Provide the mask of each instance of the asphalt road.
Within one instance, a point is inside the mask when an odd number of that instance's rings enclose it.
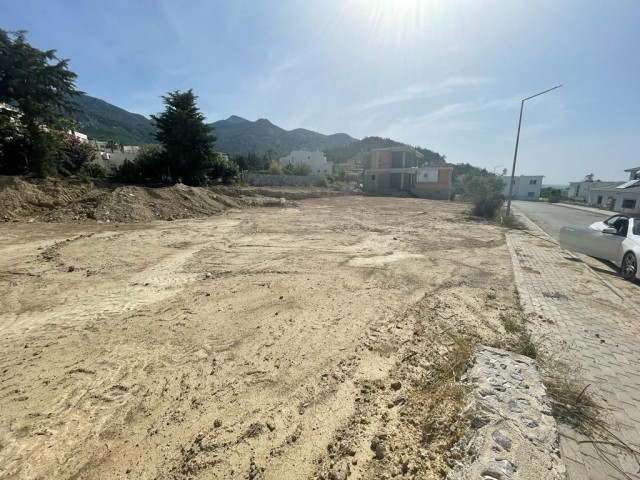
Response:
[[[570,224],[587,226],[595,222],[607,218],[614,213],[608,212],[599,213],[572,208],[556,204],[551,204],[544,202],[513,201],[512,205],[531,220],[535,223],[554,239],[558,241],[559,231],[561,227]]]
[[[543,202],[512,201],[512,205],[553,238],[558,241],[560,227],[567,225],[583,225],[587,226],[595,222],[607,218],[616,212],[606,212],[600,213]],[[582,255],[578,255],[581,260],[608,281],[610,285],[614,286],[621,295],[640,312],[640,304],[636,304],[632,299],[637,298],[640,287],[640,280],[628,281],[623,280],[615,266],[611,263]]]

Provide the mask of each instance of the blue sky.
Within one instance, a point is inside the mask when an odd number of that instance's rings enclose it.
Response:
[[[521,99],[561,83],[564,87],[526,102],[516,174],[545,174],[545,183],[554,184],[577,180],[590,173],[603,180],[625,179],[624,169],[640,165],[640,4],[639,0],[348,0],[225,0],[108,0],[94,1],[0,0],[0,28],[28,30],[28,40],[41,49],[57,48],[59,57],[71,59],[70,68],[78,74],[78,88],[125,109],[146,115],[163,110],[159,96],[171,90],[194,88],[205,116],[212,122],[235,114],[251,120],[266,118],[286,129],[302,127],[329,134],[343,131],[355,137],[378,135],[439,151],[452,163],[466,162],[497,171],[511,167]]]

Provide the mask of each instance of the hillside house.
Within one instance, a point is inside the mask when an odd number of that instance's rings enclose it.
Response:
[[[279,158],[279,164],[281,168],[283,168],[288,165],[294,165],[307,164],[310,168],[310,176],[317,176],[319,177],[329,175],[333,173],[333,163],[327,161],[325,154],[321,151],[311,151],[297,150],[291,152],[289,155]]]
[[[453,167],[449,165],[441,166],[432,166],[422,165],[423,154],[410,147],[406,146],[395,146],[397,147],[380,148],[371,150],[370,158],[364,163],[364,188],[367,192],[389,194],[400,191],[407,191],[424,198],[443,199],[449,199],[452,191],[452,175]]]

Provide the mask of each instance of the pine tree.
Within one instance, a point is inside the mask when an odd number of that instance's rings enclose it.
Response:
[[[41,176],[56,173],[57,169],[55,152],[52,143],[55,136],[43,130],[42,125],[54,129],[58,122],[64,119],[65,115],[76,110],[72,98],[82,93],[75,88],[76,74],[68,69],[68,60],[57,58],[55,50],[42,51],[30,45],[26,40],[25,31],[11,32],[0,29],[0,101],[18,108],[20,112],[19,121],[25,126],[28,140],[22,153],[30,171]]]
[[[185,92],[177,91],[171,92],[162,97],[166,109],[161,113],[151,116],[157,129],[155,136],[165,149],[166,153],[168,170],[173,178],[181,177],[185,183],[195,185],[205,184],[207,180],[206,175],[212,161],[212,148],[216,139],[212,134],[213,128],[205,124],[205,118],[196,105],[196,97],[191,89]]]

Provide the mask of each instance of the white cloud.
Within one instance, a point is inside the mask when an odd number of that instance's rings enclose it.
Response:
[[[360,105],[355,108],[358,111],[365,111],[379,107],[421,98],[431,98],[445,95],[457,90],[479,86],[491,82],[491,79],[487,77],[452,77],[437,83],[424,83],[411,85],[393,92],[385,96],[379,97]]]

